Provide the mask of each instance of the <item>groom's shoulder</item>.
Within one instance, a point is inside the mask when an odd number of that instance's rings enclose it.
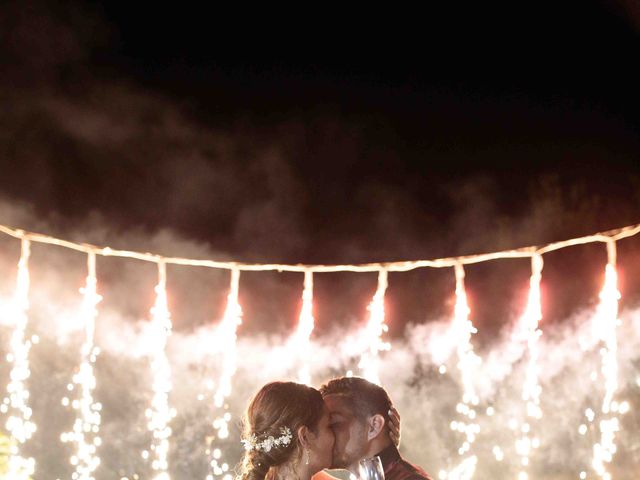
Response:
[[[433,480],[422,468],[407,461],[403,458],[399,458],[398,461],[391,465],[389,469],[385,474],[385,480]]]

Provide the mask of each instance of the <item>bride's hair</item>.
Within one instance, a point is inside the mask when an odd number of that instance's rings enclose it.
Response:
[[[264,385],[252,399],[245,413],[243,421],[243,440],[254,438],[254,442],[262,442],[270,437],[274,439],[282,438],[285,427],[290,430],[292,437],[289,442],[282,442],[269,448],[253,448],[246,451],[240,468],[238,480],[264,480],[268,476],[270,468],[280,466],[301,455],[300,445],[297,435],[297,430],[302,426],[306,426],[315,433],[323,413],[324,405],[323,399],[318,390],[308,386],[292,382],[274,382]]]

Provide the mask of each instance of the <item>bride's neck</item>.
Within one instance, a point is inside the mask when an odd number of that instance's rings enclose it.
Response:
[[[266,480],[310,480],[311,476],[308,466],[301,464],[293,465],[295,464],[285,464],[277,467],[272,467]]]

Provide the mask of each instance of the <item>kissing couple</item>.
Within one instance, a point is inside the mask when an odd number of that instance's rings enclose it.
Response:
[[[420,468],[403,459],[397,448],[399,437],[399,418],[385,389],[362,378],[356,377],[341,377],[329,381],[318,390],[309,386],[292,382],[274,382],[264,385],[251,400],[244,415],[242,443],[245,447],[245,453],[238,476],[238,480],[309,480],[316,474],[315,480],[326,480],[334,478],[321,470],[328,468],[346,469],[357,476],[359,461],[375,456],[380,456],[385,480],[430,480],[429,476]]]

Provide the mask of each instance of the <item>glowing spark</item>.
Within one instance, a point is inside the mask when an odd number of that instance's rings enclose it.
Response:
[[[470,450],[477,436],[480,432],[480,425],[474,422],[477,416],[475,409],[479,402],[474,383],[474,379],[481,360],[474,352],[470,337],[477,331],[469,319],[470,310],[468,306],[464,282],[465,273],[462,265],[458,263],[455,267],[456,283],[456,301],[454,311],[454,317],[451,327],[451,334],[456,340],[458,362],[457,366],[460,372],[463,389],[463,398],[456,408],[457,412],[466,418],[462,421],[452,422],[452,429],[456,430],[465,435],[465,441],[458,450],[460,456],[467,454]],[[446,474],[444,478],[452,480],[469,480],[473,477],[477,462],[477,456],[469,456],[461,461],[456,467]]]
[[[619,429],[619,422],[615,412],[613,399],[618,387],[617,337],[616,333],[618,309],[618,302],[620,294],[617,288],[616,255],[615,242],[611,241],[607,243],[608,251],[608,264],[606,265],[604,285],[599,295],[600,301],[592,325],[595,338],[601,342],[601,372],[605,380],[605,391],[601,410],[604,417],[599,421],[600,441],[593,445],[593,468],[599,476],[607,480],[611,478],[611,474],[607,471],[605,463],[610,463],[616,451],[615,434]]]
[[[311,347],[310,338],[314,328],[313,305],[313,271],[306,271],[304,278],[304,288],[302,296],[302,303],[297,330],[290,340],[293,355],[300,360],[301,365],[298,372],[298,381],[307,384],[311,384],[311,379],[309,365],[309,360]]]
[[[77,449],[71,459],[71,463],[76,466],[72,480],[94,480],[93,473],[100,464],[100,459],[96,454],[97,449],[101,444],[101,440],[98,435],[101,419],[101,404],[94,401],[93,392],[96,386],[96,380],[93,366],[100,350],[94,345],[95,322],[97,315],[97,304],[103,299],[97,292],[97,282],[95,270],[96,258],[94,253],[89,253],[88,258],[88,274],[85,287],[79,290],[83,294],[82,317],[85,328],[85,339],[82,346],[80,367],[73,378],[73,383],[69,385],[69,391],[79,386],[80,394],[80,399],[73,402],[73,407],[79,411],[73,426],[73,431],[62,434],[61,438],[63,442],[73,442]],[[65,406],[69,404],[69,399],[65,397],[62,402]]]
[[[148,419],[148,429],[154,434],[151,445],[152,455],[152,469],[156,472],[152,480],[169,480],[167,456],[169,449],[169,438],[172,432],[169,423],[176,413],[169,405],[168,396],[172,388],[171,379],[171,371],[166,352],[166,345],[172,329],[172,325],[167,303],[166,280],[166,267],[163,262],[159,262],[159,284],[155,287],[156,295],[156,301],[151,310],[152,317],[148,340],[150,344],[151,367],[153,380],[152,387],[154,394],[151,407],[146,410],[146,415]]]
[[[382,340],[383,333],[388,331],[388,327],[384,322],[385,318],[384,301],[385,294],[388,284],[386,270],[380,270],[379,272],[377,289],[371,302],[367,308],[370,314],[368,323],[363,333],[362,341],[365,346],[365,350],[361,355],[358,366],[361,370],[363,377],[372,382],[379,384],[379,352],[390,350],[390,344]]]
[[[238,301],[240,271],[232,268],[230,289],[227,299],[227,303],[223,319],[217,329],[218,344],[221,346],[223,355],[222,370],[214,397],[214,407],[228,409],[225,400],[232,392],[232,379],[237,369],[237,328],[242,322],[242,309]],[[219,439],[226,439],[229,435],[228,425],[232,415],[226,411],[213,420],[213,425]],[[214,457],[210,464],[214,475],[219,476],[223,475],[225,471],[220,464],[221,460]]]
[[[492,450],[493,453],[497,461],[502,461],[504,458],[504,454],[502,450],[499,446],[494,446]]]
[[[27,321],[29,282],[28,262],[30,254],[30,240],[22,238],[22,244],[21,257],[18,264],[17,283],[10,314],[9,322],[14,328],[11,338],[10,347],[10,352],[7,356],[7,360],[12,366],[10,374],[10,381],[7,387],[8,397],[3,400],[2,411],[10,414],[5,425],[12,437],[7,473],[7,478],[18,480],[28,480],[35,470],[35,459],[22,457],[20,453],[20,446],[30,439],[36,428],[35,423],[31,421],[32,411],[28,404],[29,398],[29,391],[25,383],[30,375],[29,359],[28,357],[32,342],[25,338]]]
[[[539,374],[538,360],[539,356],[539,341],[542,334],[538,324],[542,318],[541,301],[541,291],[540,287],[543,265],[543,258],[537,254],[532,257],[532,274],[530,278],[530,286],[527,305],[525,311],[520,320],[517,331],[519,336],[518,340],[526,342],[528,356],[522,393],[522,398],[526,403],[526,418],[520,425],[521,436],[516,440],[516,452],[521,458],[521,466],[526,468],[529,464],[529,459],[532,449],[539,445],[539,439],[530,435],[530,422],[540,419],[542,415],[540,404],[541,387],[538,380]],[[518,478],[525,478],[526,473],[524,469],[520,471]]]

